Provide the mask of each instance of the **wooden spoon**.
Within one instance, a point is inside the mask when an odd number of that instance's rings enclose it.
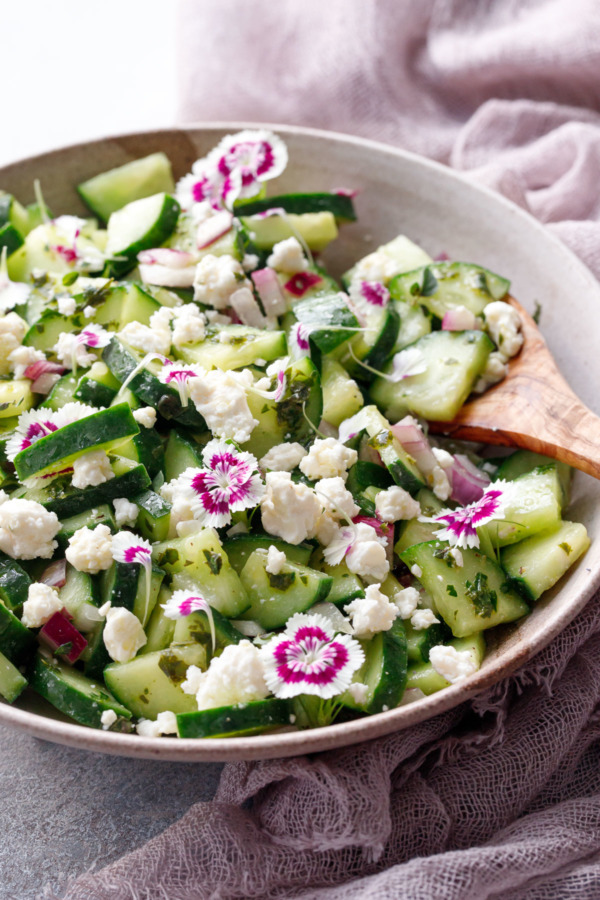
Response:
[[[446,434],[455,438],[528,449],[566,463],[600,479],[600,419],[579,400],[563,378],[535,322],[515,299],[509,296],[508,301],[518,312],[521,318],[524,341],[520,354],[509,362],[507,378],[465,404],[452,422],[430,422],[430,432]]]

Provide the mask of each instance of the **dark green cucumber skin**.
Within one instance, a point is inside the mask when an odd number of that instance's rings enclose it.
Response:
[[[266,534],[238,534],[223,541],[223,547],[232,566],[239,574],[243,568],[250,554],[257,549],[268,549],[272,544],[279,550],[285,552],[288,561],[302,565],[307,565],[314,548],[309,544],[305,543],[297,545],[291,545],[284,541]]]
[[[0,599],[8,609],[13,610],[19,607],[27,600],[28,590],[32,580],[22,567],[12,558],[0,552]]]
[[[137,592],[139,575],[141,567],[139,564],[131,564],[116,562],[103,573],[101,581],[102,589],[102,603],[109,601],[113,607],[123,607],[132,612]]]
[[[153,542],[166,540],[169,528],[171,505],[158,494],[151,490],[147,490],[133,497],[131,502],[137,504],[139,511],[136,526],[142,536]]]
[[[374,369],[381,370],[388,360],[394,349],[400,328],[400,315],[394,306],[390,304],[386,307],[384,320],[379,334],[375,342],[362,361]],[[358,365],[356,376],[363,381],[371,382],[373,374]]]
[[[79,517],[70,517],[61,522],[61,529],[56,536],[60,549],[63,550],[67,547],[69,540],[77,530],[82,527],[94,528],[99,524],[106,524],[114,534],[117,530],[116,525],[111,509],[105,504],[101,507],[94,510],[94,515],[92,512],[83,519]]]
[[[330,353],[353,336],[353,332],[349,330],[337,331],[336,328],[356,329],[360,327],[357,318],[344,301],[344,295],[337,293],[329,296],[310,297],[304,300],[300,300],[293,304],[293,312],[298,322],[310,327],[310,340],[322,354]]]
[[[194,641],[204,646],[207,653],[207,664],[209,664],[212,657],[218,655],[226,646],[240,643],[245,637],[238,629],[234,627],[228,619],[216,609],[211,609],[215,634],[215,646],[213,651],[211,630],[207,614],[203,611],[197,610],[176,623],[175,630],[175,638],[176,642]]]
[[[120,717],[131,719],[131,712],[123,706],[99,683],[88,697],[63,681],[61,674],[64,667],[53,660],[47,660],[38,653],[28,673],[30,686],[59,710],[82,725],[100,728],[102,712],[112,708]]]
[[[0,604],[0,652],[6,656],[11,662],[16,663],[20,662],[28,648],[34,643],[34,634],[8,609],[2,604]]]
[[[14,463],[19,478],[23,481],[75,454],[91,449],[96,445],[103,444],[138,434],[139,429],[128,404],[122,403],[93,414],[81,420],[72,423],[40,439],[16,455]]]
[[[359,493],[366,488],[370,486],[386,489],[394,484],[393,479],[386,468],[371,462],[359,460],[349,469],[346,485],[347,489],[353,493]]]
[[[384,646],[384,668],[383,677],[380,684],[376,689],[366,711],[370,714],[377,713],[395,708],[401,700],[406,685],[408,660],[407,643],[404,627],[401,619],[397,618],[389,631],[381,633]],[[386,666],[390,666],[396,674],[394,678],[384,677],[387,675]]]
[[[429,628],[419,631],[412,631],[412,633],[407,635],[407,643],[408,659],[410,662],[425,663],[429,662],[429,652],[431,648],[447,642],[452,639],[452,633],[448,626],[443,622],[429,626]]]
[[[110,387],[92,379],[85,378],[78,386],[74,393],[74,398],[89,405],[100,407],[108,407],[116,395],[117,391]]]
[[[27,498],[38,500],[49,512],[55,512],[59,519],[69,518],[118,498],[136,495],[150,487],[151,481],[144,466],[138,465],[127,472],[95,487],[91,486],[84,489],[70,489],[70,477],[56,479],[40,491],[31,492]]]
[[[275,208],[284,209],[287,213],[298,214],[321,212],[331,212],[338,221],[356,221],[356,215],[352,198],[348,195],[325,192],[316,192],[314,193],[297,193],[287,194],[255,200],[240,200],[235,202],[234,211],[237,216],[251,216]]]
[[[23,245],[24,241],[23,238],[19,232],[10,222],[0,227],[0,250],[5,247],[7,248],[7,255],[9,256]]]
[[[289,724],[290,709],[287,701],[274,698],[260,701],[254,701],[238,707],[225,707],[177,714],[178,733],[180,738],[213,738],[241,736],[256,734],[272,728]]]
[[[191,438],[174,428],[170,431],[165,450],[165,480],[170,481],[178,477],[188,467],[199,467],[203,465],[201,449]]]
[[[104,272],[104,276],[119,278],[133,268],[136,264],[138,252],[160,246],[175,229],[180,214],[180,206],[176,199],[165,193],[164,202],[160,219],[162,226],[156,225],[141,238],[130,246],[119,251],[119,256],[126,258],[107,262]]]
[[[207,430],[203,418],[191,402],[186,408],[181,406],[178,392],[173,388],[167,385],[163,385],[156,376],[146,370],[142,370],[131,380],[128,387],[141,402],[155,408],[163,418],[172,419],[183,425],[202,431]],[[102,354],[103,360],[117,379],[123,383],[136,366],[141,361],[132,355],[117,339],[113,338],[110,344],[105,347]]]
[[[164,450],[163,443],[157,431],[153,428],[150,429],[143,427],[138,434],[131,437],[131,443],[119,448],[119,453],[127,458],[131,458],[143,465],[149,474],[150,478],[154,478],[163,467],[164,457]]]

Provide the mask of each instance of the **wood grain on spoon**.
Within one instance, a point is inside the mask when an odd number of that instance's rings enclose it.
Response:
[[[520,354],[509,362],[507,378],[481,395],[467,402],[452,422],[430,422],[430,430],[457,438],[528,449],[562,461],[600,479],[600,419],[577,398],[562,376],[535,322],[519,303],[511,297],[508,302],[520,313],[524,342]]]

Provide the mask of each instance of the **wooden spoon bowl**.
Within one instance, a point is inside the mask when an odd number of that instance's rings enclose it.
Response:
[[[509,362],[506,378],[483,394],[468,401],[452,422],[429,422],[430,431],[462,439],[531,450],[558,460],[600,479],[600,419],[579,400],[561,374],[535,321],[513,297],[507,300],[520,314],[524,341],[520,353]]]

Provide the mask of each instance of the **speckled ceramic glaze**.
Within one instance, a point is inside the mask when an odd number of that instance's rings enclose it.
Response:
[[[512,292],[530,312],[542,303],[541,328],[561,369],[575,391],[591,409],[600,414],[597,386],[600,382],[600,357],[597,352],[600,285],[574,255],[525,212],[498,196],[474,185],[446,168],[387,146],[360,139],[300,128],[269,126],[283,135],[289,147],[290,165],[276,186],[278,191],[325,190],[340,187],[358,188],[358,223],[345,228],[326,256],[330,269],[338,274],[375,247],[404,232],[433,255],[445,250],[452,258],[480,263],[512,279]],[[359,742],[402,729],[447,710],[498,681],[535,654],[568,624],[600,584],[600,483],[577,472],[570,515],[585,524],[593,541],[590,550],[565,579],[538,604],[528,619],[500,634],[479,671],[467,681],[416,703],[361,720],[311,731],[226,740],[148,739],[90,729],[69,723],[34,695],[25,695],[15,707],[0,703],[0,722],[44,739],[85,749],[126,756],[185,761],[258,759],[320,751]],[[74,186],[88,177],[154,151],[163,150],[170,156],[176,178],[182,175],[224,135],[250,125],[225,124],[152,132],[98,140],[28,159],[0,170],[0,185],[26,203],[33,200],[33,178],[40,177],[47,202],[55,213],[84,212]]]

